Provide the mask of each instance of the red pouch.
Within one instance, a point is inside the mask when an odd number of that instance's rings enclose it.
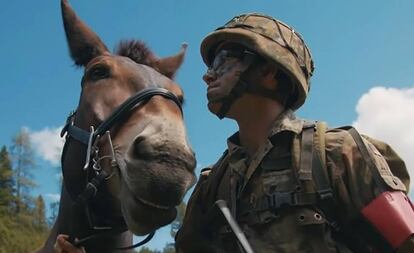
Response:
[[[406,195],[400,191],[396,191],[392,192],[384,192],[361,210],[362,214],[384,237],[395,250],[411,235],[414,234],[414,206]]]

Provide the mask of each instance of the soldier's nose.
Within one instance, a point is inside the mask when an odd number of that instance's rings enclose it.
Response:
[[[216,80],[217,78],[217,76],[215,72],[211,70],[208,70],[203,76],[203,80],[208,84]]]

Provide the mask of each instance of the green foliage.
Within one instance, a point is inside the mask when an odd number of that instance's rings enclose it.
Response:
[[[3,146],[0,151],[0,208],[4,209],[8,209],[10,208],[12,204],[14,199],[13,192],[14,183],[13,178],[13,174],[10,156],[5,146]]]
[[[166,245],[163,250],[162,253],[175,253],[175,248],[173,243],[169,243],[171,244],[166,244]]]
[[[150,248],[144,246],[137,252],[140,253],[162,253],[160,252],[155,250],[151,250]]]
[[[162,251],[157,250],[153,250],[145,246],[141,247],[139,251],[135,251],[138,253],[175,253],[175,248],[173,243],[167,243],[163,249]]]
[[[32,252],[41,247],[45,242],[49,232],[49,228],[46,221],[45,212],[45,204],[41,195],[34,199],[29,193],[35,183],[32,179],[32,170],[35,166],[33,152],[30,141],[29,134],[26,130],[22,129],[12,140],[13,143],[9,153],[4,145],[0,151],[0,253],[23,253]]]
[[[46,240],[48,233],[48,229],[45,225],[40,225],[38,220],[34,217],[33,213],[36,210],[30,210],[30,212],[22,211],[17,214],[13,213],[9,213],[4,210],[0,212],[0,253],[24,253],[31,252],[42,246]]]
[[[33,222],[34,226],[40,230],[45,230],[48,228],[48,224],[46,218],[45,204],[43,199],[41,195],[40,195],[36,198],[35,203],[35,205],[33,211]]]

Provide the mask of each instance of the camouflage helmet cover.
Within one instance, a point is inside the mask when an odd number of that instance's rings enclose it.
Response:
[[[228,22],[223,26],[218,28],[213,32],[207,35],[201,43],[201,54],[205,63],[210,66],[216,48],[223,42],[232,42],[241,44],[254,51],[263,57],[275,63],[289,75],[298,92],[298,96],[295,102],[291,106],[292,109],[297,109],[304,103],[310,88],[310,81],[314,68],[311,54],[300,35],[287,25],[269,16],[252,12],[251,14],[243,14],[235,17]]]

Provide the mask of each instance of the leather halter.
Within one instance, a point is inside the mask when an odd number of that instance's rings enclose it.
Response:
[[[61,132],[61,138],[66,134],[66,140],[62,154],[62,165],[66,153],[67,145],[72,138],[86,145],[87,145],[87,152],[83,169],[87,171],[93,170],[95,175],[86,185],[84,190],[73,201],[73,216],[82,210],[86,211],[88,218],[93,215],[88,207],[88,203],[96,194],[102,183],[113,175],[114,171],[109,175],[103,170],[97,167],[99,160],[92,160],[98,151],[94,150],[94,145],[100,137],[108,133],[108,138],[112,151],[112,155],[103,158],[111,158],[111,167],[113,171],[118,165],[113,150],[111,139],[109,135],[109,130],[123,117],[139,104],[149,101],[154,96],[161,96],[173,101],[178,107],[183,114],[182,104],[175,94],[163,88],[148,88],[138,92],[129,98],[112,112],[113,113],[94,130],[93,125],[90,132],[84,130],[74,125],[74,120],[76,111],[70,113],[66,123]],[[82,245],[89,240],[98,237],[122,233],[128,229],[123,219],[116,227],[112,226],[96,227],[89,222],[90,228],[97,232],[75,242],[74,227],[78,223],[74,222],[69,240],[77,247]],[[151,240],[156,231],[153,231],[142,241],[130,246],[118,248],[114,249],[124,250],[131,249],[142,245]],[[93,165],[91,167],[91,161],[93,161]]]
[[[118,120],[138,104],[147,101],[154,96],[159,95],[171,100],[176,103],[182,114],[182,105],[179,99],[171,92],[163,88],[147,88],[137,93],[128,99],[122,104],[104,121],[103,121],[93,133],[89,132],[74,126],[74,118],[75,112],[71,112],[68,118],[66,123],[61,132],[61,138],[66,132],[71,137],[87,145],[88,145],[91,140],[94,141],[98,135],[102,136],[105,132],[109,130],[116,124]]]

